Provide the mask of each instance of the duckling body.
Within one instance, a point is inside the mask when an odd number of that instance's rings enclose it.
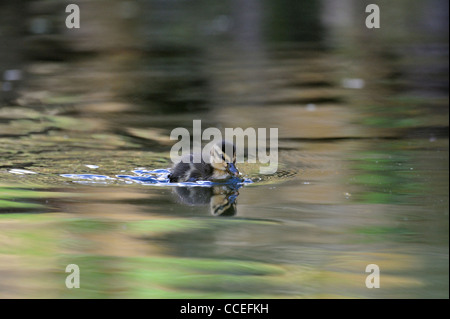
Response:
[[[210,161],[206,162],[202,159],[200,163],[194,163],[194,158],[193,154],[183,157],[179,163],[175,164],[169,177],[170,182],[192,182],[200,180],[218,180],[230,178],[234,176],[238,176],[239,172],[235,166],[236,158],[236,150],[234,144],[224,141],[223,141],[211,147],[210,157]]]
[[[209,165],[203,161],[203,159],[201,163],[193,163],[193,154],[187,155],[189,156],[182,157],[181,161],[174,166],[171,173],[169,177],[170,182],[181,182],[201,180],[210,180],[213,174],[214,168],[210,165]]]

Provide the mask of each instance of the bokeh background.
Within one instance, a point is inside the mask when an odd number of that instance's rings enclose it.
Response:
[[[3,0],[0,4],[0,298],[444,298],[448,298],[448,153],[448,68],[448,0],[361,1],[357,0],[143,0],[25,1]],[[170,167],[170,131],[178,126],[191,129],[193,119],[201,119],[203,127],[279,128],[279,170],[275,175],[258,175],[259,165],[244,164],[239,167],[243,174],[256,182],[239,190],[236,216],[211,217],[208,204],[181,201],[172,188],[138,184],[116,177],[121,174],[132,174],[136,168],[163,169]],[[365,266],[376,263],[381,269],[381,289],[370,289],[365,287]],[[67,264],[78,264],[81,270],[81,289],[67,289],[64,284]],[[67,29],[65,7],[72,2],[80,6],[81,28]],[[366,29],[366,6],[372,2],[380,7],[381,28]],[[86,174],[84,179],[66,177],[62,174]]]

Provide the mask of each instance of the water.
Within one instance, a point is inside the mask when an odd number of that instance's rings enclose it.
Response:
[[[331,1],[314,2],[297,8],[276,2],[245,1],[252,11],[241,10],[234,0],[207,6],[200,0],[191,3],[148,1],[137,11],[118,1],[111,2],[124,10],[114,11],[114,4],[95,18],[84,12],[84,33],[53,29],[51,45],[42,34],[10,35],[7,20],[0,19],[10,50],[1,49],[0,69],[15,70],[3,90],[0,117],[0,298],[121,298],[448,298],[448,28],[441,1],[425,1],[410,7],[406,1],[383,6],[382,28],[375,33],[355,26],[364,16],[364,6],[350,1],[336,12]],[[201,118],[203,127],[279,128],[279,168],[275,174],[261,175],[257,164],[237,164],[245,181],[222,186],[203,182],[172,185],[166,179],[170,165],[171,130],[177,127],[192,128],[192,120]],[[70,264],[77,264],[81,271],[81,289],[66,289],[66,266]],[[380,289],[368,289],[365,284],[368,264],[380,266]],[[25,21],[36,21],[42,14],[37,3]],[[13,17],[17,6],[1,4]],[[94,11],[102,2],[87,2],[86,6]],[[287,12],[294,11],[310,19],[296,19]],[[393,26],[388,22],[395,17],[405,23]],[[57,8],[46,8],[60,19]]]

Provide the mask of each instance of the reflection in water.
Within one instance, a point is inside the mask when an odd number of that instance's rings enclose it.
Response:
[[[209,205],[211,215],[216,216],[233,216],[237,214],[236,201],[239,194],[238,189],[240,187],[234,187],[227,185],[220,185],[222,186],[204,187],[178,187],[174,188],[174,192],[178,197],[181,203],[189,205]]]

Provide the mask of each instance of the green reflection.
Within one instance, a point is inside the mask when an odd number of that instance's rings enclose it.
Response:
[[[360,189],[355,197],[356,200],[364,203],[375,203],[379,204],[384,203],[411,203],[416,195],[420,195],[420,189],[418,188],[419,178],[414,170],[415,164],[410,152],[397,150],[403,146],[407,146],[408,141],[392,142],[391,144],[383,142],[383,149],[379,151],[371,151],[361,152],[361,156],[351,162],[353,171],[358,172],[349,179],[350,183],[359,186]],[[395,147],[395,150],[385,151],[389,147]]]

